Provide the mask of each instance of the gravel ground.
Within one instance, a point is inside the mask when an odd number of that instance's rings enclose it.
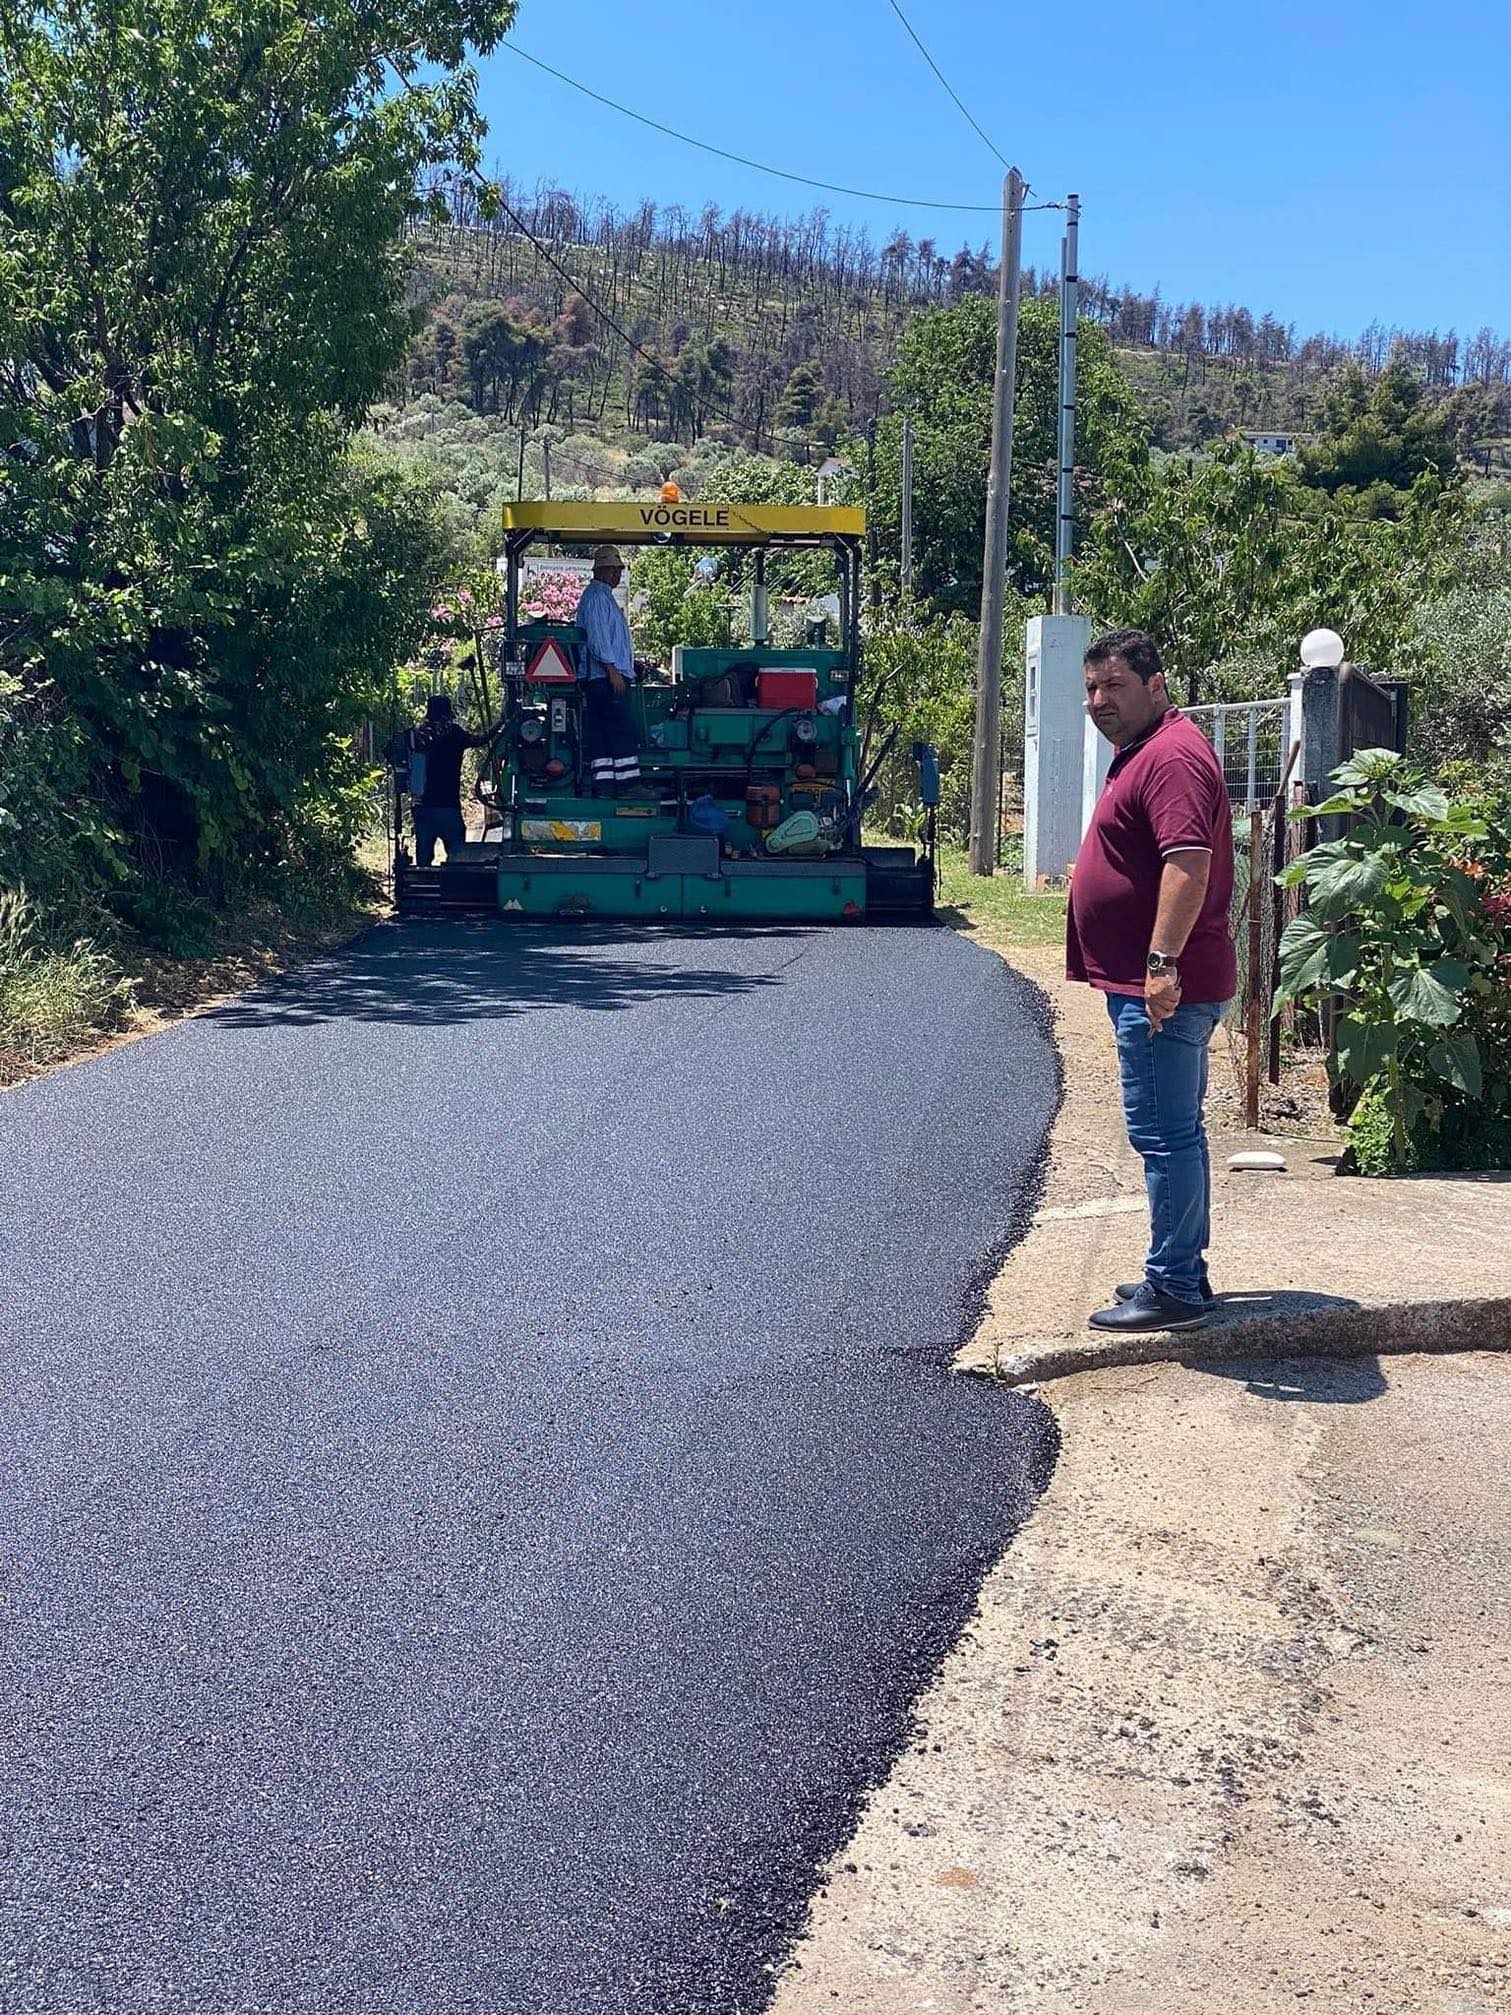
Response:
[[[690,2015],[761,2008],[821,1864],[908,1738],[910,1706],[1049,1472],[1055,1436],[1044,1408],[947,1371],[990,1260],[1023,1227],[1057,1090],[1039,997],[995,959],[944,932],[922,930],[546,936],[454,922],[378,928],[344,953],[182,1027],[21,1088],[0,1100],[0,1327],[10,1343],[0,1431],[16,1459],[0,1517],[6,1588],[6,2015],[149,2011]]]

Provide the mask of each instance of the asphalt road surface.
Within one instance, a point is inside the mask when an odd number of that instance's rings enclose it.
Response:
[[[982,1270],[1022,1225],[1056,1091],[1052,1051],[1033,994],[997,961],[941,929],[546,937],[479,920],[382,926],[346,952],[210,1015],[0,1097],[0,1333],[4,1338],[0,2007],[9,2015],[725,2015],[762,2007],[821,1864],[907,1737],[909,1707],[1048,1473],[1053,1430],[1038,1404],[946,1373]]]

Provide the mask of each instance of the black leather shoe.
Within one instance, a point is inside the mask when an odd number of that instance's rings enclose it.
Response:
[[[1114,1290],[1116,1301],[1121,1302],[1131,1301],[1145,1283],[1141,1282],[1119,1284]],[[1209,1279],[1204,1276],[1201,1282],[1201,1297],[1204,1303],[1210,1304],[1215,1298]]]
[[[1092,1314],[1089,1320],[1090,1326],[1109,1331],[1134,1333],[1182,1330],[1204,1326],[1209,1318],[1205,1304],[1187,1302],[1162,1294],[1145,1282],[1139,1284],[1129,1298]]]

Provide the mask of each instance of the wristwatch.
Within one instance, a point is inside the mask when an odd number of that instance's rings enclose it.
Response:
[[[1146,970],[1152,976],[1172,975],[1179,978],[1178,957],[1157,951],[1151,950],[1146,958]]]

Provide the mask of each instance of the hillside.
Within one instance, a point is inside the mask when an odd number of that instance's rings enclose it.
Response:
[[[467,189],[454,193],[450,221],[417,232],[416,304],[421,323],[405,378],[378,429],[387,437],[440,449],[449,487],[475,508],[503,489],[543,489],[548,441],[556,490],[649,486],[717,443],[814,463],[842,438],[865,438],[887,401],[887,376],[903,326],[918,313],[996,288],[988,247],[945,255],[934,241],[898,235],[880,246],[818,213],[794,220],[641,206],[633,215],[581,203],[558,191],[521,192],[505,182],[499,219],[483,222]],[[1332,376],[1351,359],[1376,372],[1393,350],[1405,356],[1448,410],[1458,451],[1488,476],[1511,471],[1511,344],[1485,328],[1472,338],[1371,327],[1353,343],[1297,332],[1271,315],[1232,305],[1172,304],[1092,277],[1082,285],[1082,314],[1105,331],[1144,406],[1155,446],[1197,449],[1237,428],[1305,431]],[[1057,275],[1028,269],[1024,294],[1053,293]]]

